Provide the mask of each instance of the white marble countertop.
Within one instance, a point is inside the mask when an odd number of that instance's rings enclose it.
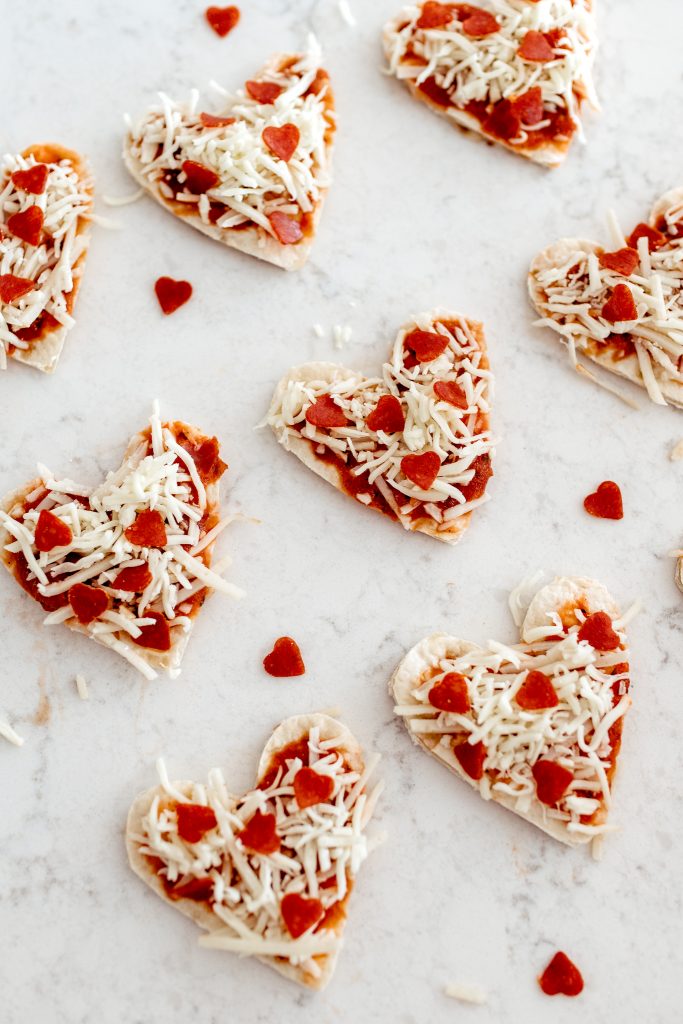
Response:
[[[604,212],[612,205],[626,226],[639,220],[662,190],[681,183],[683,7],[675,0],[659,0],[655,20],[637,0],[600,5],[601,48],[596,76],[605,111],[587,118],[588,146],[575,148],[563,169],[549,174],[451,129],[380,72],[379,32],[394,0],[352,1],[359,25],[345,26],[334,0],[249,0],[239,29],[222,41],[204,26],[201,2],[34,0],[28,15],[13,3],[3,13],[3,150],[55,138],[90,155],[100,193],[124,195],[134,189],[120,161],[122,112],[139,113],[160,88],[179,96],[213,78],[236,86],[273,51],[300,47],[310,29],[320,37],[337,92],[339,124],[335,179],[309,266],[294,276],[222,248],[176,222],[150,200],[102,213],[122,225],[120,231],[95,230],[75,327],[52,379],[13,363],[0,380],[0,493],[31,477],[36,461],[93,482],[112,465],[158,395],[166,412],[220,434],[229,462],[224,503],[263,520],[233,527],[222,548],[234,552],[233,580],[248,592],[241,604],[213,596],[199,620],[179,679],[145,683],[118,657],[58,628],[42,629],[40,610],[3,574],[0,580],[1,711],[27,740],[21,749],[0,743],[0,1016],[5,1023],[182,1024],[186,1021],[419,1024],[464,1019],[505,1024],[577,1021],[669,1024],[679,1017],[682,958],[681,660],[683,656],[683,598],[674,587],[670,550],[680,544],[683,463],[669,463],[668,450],[683,434],[682,414],[642,403],[638,413],[575,377],[554,339],[533,328],[524,290],[526,265],[536,250],[563,234],[605,238]],[[122,830],[129,801],[154,781],[154,761],[163,752],[175,777],[200,776],[219,763],[236,788],[249,785],[264,738],[282,716],[336,705],[366,748],[381,750],[387,787],[376,825],[391,836],[361,873],[336,977],[321,996],[301,991],[259,964],[198,948],[196,928],[157,900],[127,869]],[[627,723],[612,818],[623,828],[606,842],[603,862],[559,845],[476,795],[413,747],[391,710],[386,681],[405,648],[434,628],[474,639],[516,639],[505,596],[522,577],[539,567],[553,573],[595,575],[624,606],[641,597],[645,609],[631,626],[634,706]],[[448,549],[354,506],[253,427],[265,411],[273,383],[288,366],[311,358],[338,359],[369,372],[384,358],[395,329],[409,314],[437,305],[450,306],[485,321],[498,386],[493,425],[500,439],[492,496],[457,549]],[[587,986],[579,1001],[543,997],[534,978],[558,947],[575,957]],[[309,671],[301,680],[273,680],[260,669],[272,639],[285,632],[299,639]],[[592,520],[581,510],[582,497],[605,477],[621,482],[627,515],[620,524]],[[192,280],[196,297],[173,317],[161,317],[151,286],[162,273]],[[465,1008],[442,995],[452,980],[486,988],[487,1007]],[[348,323],[354,335],[341,353],[310,329]],[[79,701],[73,683],[78,671],[90,682],[90,702]]]

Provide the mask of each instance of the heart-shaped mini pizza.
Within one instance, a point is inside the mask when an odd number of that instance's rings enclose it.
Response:
[[[280,443],[320,476],[363,505],[390,516],[407,530],[422,532],[453,545],[467,528],[472,511],[489,499],[486,490],[492,471],[493,440],[489,428],[492,382],[482,324],[439,310],[416,316],[399,330],[388,362],[383,364],[380,376],[369,378],[336,364],[312,363],[297,367],[278,383],[267,418]]]
[[[310,988],[321,989],[330,981],[341,944],[350,894],[359,871],[372,846],[364,833],[382,787],[379,783],[368,793],[367,782],[379,758],[374,756],[366,767],[359,744],[346,727],[325,714],[309,714],[289,718],[274,731],[261,754],[256,787],[241,797],[230,794],[219,769],[210,771],[207,783],[169,782],[163,762],[158,763],[161,785],[138,796],[128,815],[126,838],[131,868],[159,895],[211,934],[200,938],[201,946],[254,956],[287,977]]]
[[[61,353],[67,333],[74,323],[73,309],[87,254],[93,187],[89,169],[78,154],[56,144],[33,145],[21,154],[4,156],[0,165],[0,368],[5,368],[8,356],[45,372],[53,372]]]
[[[514,646],[490,641],[485,646],[437,633],[418,643],[400,663],[390,682],[396,714],[402,717],[414,741],[480,792],[481,797],[501,804],[567,845],[580,845],[609,830],[607,819],[625,715],[630,705],[628,653],[623,619],[604,586],[585,578],[558,578],[535,594],[521,623],[521,643]]]
[[[156,408],[148,428],[133,436],[124,454],[122,465],[95,488],[56,478],[41,464],[38,477],[5,497],[0,504],[0,559],[19,584],[48,613],[43,624],[62,623],[117,652],[151,680],[160,669],[176,677],[194,621],[209,591],[218,590],[236,597],[241,593],[211,568],[211,554],[216,537],[233,517],[220,518],[219,481],[227,467],[220,458],[218,440],[181,421],[162,423]]]
[[[655,404],[683,406],[683,187],[669,191],[655,203],[647,223],[639,223],[627,238],[612,217],[612,246],[606,249],[592,241],[569,238],[560,240],[542,251],[531,264],[528,282],[532,303],[542,318],[537,325],[551,327],[569,349],[574,367],[591,376],[576,357],[582,355],[605,369],[645,388]]]
[[[330,161],[335,125],[333,96],[327,72],[321,67],[319,47],[312,41],[306,54],[276,56],[233,97],[221,90],[223,101],[219,110],[211,112],[200,109],[196,91],[188,104],[177,104],[161,93],[159,102],[129,131],[124,144],[124,159],[131,174],[159,203],[192,226],[224,244],[290,270],[302,267],[309,255],[330,180]]]
[[[406,7],[384,27],[384,46],[390,72],[406,84],[414,96],[459,126],[471,130],[539,164],[554,168],[564,160],[575,134],[581,130],[580,113],[584,100],[597,107],[592,78],[595,32],[590,0],[484,0],[478,5],[459,3],[427,2]]]

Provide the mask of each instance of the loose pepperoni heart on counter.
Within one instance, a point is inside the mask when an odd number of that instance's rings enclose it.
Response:
[[[291,936],[296,939],[313,927],[321,920],[324,915],[323,903],[318,898],[306,898],[297,893],[288,893],[282,899],[280,906],[282,917],[286,927]]]
[[[165,652],[171,650],[171,637],[169,623],[162,613],[146,610],[144,616],[153,620],[150,624],[140,626],[141,632],[140,636],[132,638],[134,643],[145,648]]]
[[[217,826],[217,818],[212,808],[204,805],[188,803],[178,803],[175,808],[177,816],[178,834],[185,842],[198,843],[206,833]]]
[[[22,170],[15,171],[11,176],[11,179],[16,188],[31,194],[38,195],[44,193],[47,185],[49,171],[45,164],[36,164],[35,166]]]
[[[87,625],[101,616],[109,608],[109,599],[107,595],[102,589],[82,583],[77,583],[68,590],[68,601],[79,622],[83,625]]]
[[[441,460],[436,452],[430,451],[419,454],[413,454],[403,457],[401,461],[401,469],[405,476],[423,490],[429,490],[436,479],[441,465]]]
[[[32,206],[24,211],[13,214],[7,219],[7,227],[12,234],[32,246],[38,246],[41,240],[44,218],[43,211],[37,206]]]
[[[541,988],[544,993],[551,996],[561,994],[571,997],[578,996],[584,988],[584,983],[581,973],[574,963],[563,952],[559,951],[554,956],[538,980]]]
[[[73,534],[71,528],[57,516],[47,510],[42,510],[39,515],[34,536],[36,548],[41,552],[48,552],[57,547],[64,547],[72,541]]]
[[[329,800],[334,790],[334,783],[331,776],[304,765],[294,777],[294,793],[298,806],[303,809]]]
[[[344,427],[348,425],[348,421],[344,413],[330,395],[323,395],[312,404],[307,411],[305,417],[308,422],[315,426],[327,429]]]
[[[396,397],[389,395],[381,396],[373,411],[366,417],[366,425],[370,430],[377,431],[381,430],[387,433],[395,433],[403,430],[405,425],[405,417],[401,403]]]
[[[292,158],[300,140],[300,130],[293,124],[289,123],[280,127],[268,126],[262,132],[262,139],[274,155],[287,162]]]
[[[124,531],[126,539],[133,545],[144,547],[165,547],[167,543],[167,536],[164,519],[157,510],[146,509],[138,513],[134,522]]]
[[[240,11],[238,7],[234,6],[221,7],[211,6],[206,9],[205,14],[206,19],[211,28],[221,37],[225,37],[238,24],[240,17]]]
[[[164,314],[168,315],[173,313],[190,299],[193,293],[192,285],[188,281],[182,280],[176,280],[170,277],[162,276],[155,281],[154,289],[161,308]]]
[[[623,501],[621,491],[618,485],[612,481],[604,481],[598,487],[596,491],[588,495],[584,500],[584,508],[591,515],[598,518],[617,520],[623,519]]]
[[[277,639],[272,650],[263,660],[263,665],[266,672],[274,677],[293,677],[305,674],[305,665],[298,644],[291,637],[285,636]]]
[[[279,97],[284,88],[276,83],[259,81],[248,80],[245,84],[246,91],[249,96],[257,102],[263,104],[271,104]]]
[[[304,233],[300,224],[296,219],[276,210],[267,216],[275,235],[279,242],[284,245],[296,244],[303,238]]]
[[[9,304],[23,297],[36,288],[34,280],[10,274],[4,274],[0,276],[0,302]]]
[[[281,841],[276,829],[276,819],[274,814],[264,814],[257,810],[254,815],[247,821],[242,831],[238,833],[237,838],[242,842],[243,846],[252,852],[267,855],[275,853],[280,849]]]

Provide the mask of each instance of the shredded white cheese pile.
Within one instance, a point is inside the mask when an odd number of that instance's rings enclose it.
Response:
[[[84,583],[102,589],[110,599],[110,607],[87,627],[88,632],[122,655],[150,679],[157,675],[129,642],[141,636],[142,628],[155,622],[148,612],[161,613],[169,623],[172,641],[190,628],[194,605],[191,599],[208,587],[238,598],[242,593],[205,564],[200,555],[231,520],[229,515],[206,533],[201,522],[207,510],[207,494],[191,454],[177,442],[172,430],[161,422],[157,405],[150,419],[151,440],[141,439],[139,446],[117,471],[110,472],[103,483],[93,489],[67,479],[57,480],[45,466],[38,466],[41,483],[25,500],[36,505],[28,511],[10,515],[0,510],[0,523],[15,540],[4,548],[9,554],[23,556],[28,567],[28,581],[37,581],[38,593],[44,597],[65,597],[64,605],[46,615],[45,625],[76,620],[66,596],[75,584]],[[160,513],[168,540],[164,548],[133,545],[124,533],[146,509]],[[68,526],[73,537],[67,545],[39,552],[35,540],[36,527],[42,510],[50,512]],[[113,581],[122,570],[146,566],[152,579],[141,593],[117,590]]]
[[[666,241],[660,248],[649,251],[648,239],[642,235],[637,242],[638,264],[632,274],[625,276],[600,265],[598,252],[590,247],[567,250],[564,258],[558,265],[532,269],[533,280],[540,292],[536,305],[544,314],[536,326],[549,327],[561,336],[568,346],[574,363],[577,351],[604,352],[608,358],[614,335],[631,345],[637,360],[636,375],[643,383],[652,401],[661,405],[667,404],[660,385],[668,381],[683,383],[683,238],[675,237],[683,215],[683,204],[679,195],[675,204],[662,211]],[[601,314],[616,285],[627,286],[637,308],[637,319],[613,324]],[[623,233],[612,214],[610,221],[614,247],[618,250],[628,245]]]
[[[628,671],[606,672],[629,661],[622,619],[611,624],[621,639],[622,648],[602,653],[577,637],[585,615],[576,608],[577,623],[558,639],[565,630],[556,612],[549,613],[550,623],[531,631],[533,642],[509,646],[491,640],[485,648],[471,643],[460,657],[434,657],[433,674],[410,692],[415,702],[395,706],[395,712],[408,720],[412,733],[439,738],[435,753],[442,752],[450,761],[454,736],[485,745],[483,776],[477,784],[484,799],[503,794],[514,799],[516,810],[524,814],[538,801],[531,767],[541,759],[551,759],[571,771],[574,779],[556,807],[543,806],[546,817],[564,823],[570,833],[596,835],[612,829],[609,825],[591,822],[594,814],[610,806],[609,774],[613,761],[609,730],[629,709]],[[449,671],[466,677],[471,707],[467,714],[439,711],[429,703],[429,691]],[[513,700],[530,670],[540,671],[549,677],[559,700],[557,706],[543,710],[522,710]]]
[[[327,801],[300,809],[294,795],[294,779],[304,763],[298,756],[285,761],[267,788],[255,789],[238,799],[229,795],[220,769],[210,771],[207,785],[192,783],[178,790],[169,781],[163,761],[158,765],[161,784],[172,805],[156,796],[143,822],[143,834],[131,837],[140,844],[140,852],[163,862],[159,870],[170,886],[181,886],[194,879],[212,880],[211,909],[226,927],[201,938],[200,944],[244,954],[284,957],[317,978],[321,970],[313,957],[335,951],[341,942],[333,930],[311,929],[294,939],[287,930],[280,911],[281,898],[290,893],[320,900],[325,911],[344,899],[370,848],[365,832],[382,787],[377,783],[369,794],[365,788],[379,758],[372,758],[361,774],[348,769],[337,749],[339,736],[322,740],[315,726],[308,735],[309,767],[333,781],[333,793]],[[247,850],[237,836],[255,813],[274,814],[281,847],[276,853],[258,854]],[[213,810],[218,823],[193,844],[179,837],[176,803],[204,804]]]
[[[330,115],[325,102],[326,85],[319,92],[306,94],[320,70],[320,48],[311,36],[308,51],[282,70],[270,69],[257,80],[275,84],[283,90],[273,103],[259,103],[242,88],[234,95],[220,89],[225,101],[221,110],[211,113],[236,118],[230,126],[207,128],[200,121],[199,94],[195,89],[188,104],[177,104],[162,93],[159,101],[131,131],[132,153],[150,182],[158,183],[164,197],[195,205],[201,220],[229,230],[253,222],[272,236],[274,231],[268,218],[275,210],[290,216],[313,212],[329,182],[326,134],[330,131]],[[301,136],[294,156],[287,162],[275,156],[262,139],[263,130],[270,126],[281,127],[287,124],[295,125]],[[183,161],[198,162],[221,178],[218,184],[199,196],[184,189]],[[216,220],[210,220],[211,203],[224,204],[225,212]],[[176,194],[164,177],[169,171],[175,175],[180,191]]]
[[[290,380],[267,421],[286,448],[290,439],[300,437],[339,456],[351,470],[353,475],[367,480],[367,492],[359,491],[357,499],[369,505],[376,489],[400,521],[410,523],[410,513],[418,509],[445,531],[453,521],[489,500],[487,493],[468,501],[460,489],[471,482],[476,472],[475,460],[493,454],[495,444],[489,429],[480,430],[477,424],[484,418],[487,426],[494,381],[484,355],[465,318],[444,322],[423,318],[398,333],[390,361],[383,364],[381,378],[362,378],[351,373],[334,380]],[[407,368],[404,361],[411,354],[404,347],[404,339],[414,328],[438,334],[449,340],[446,349],[436,359]],[[405,476],[401,468],[402,457],[427,450],[436,451],[442,463],[432,486],[426,491]],[[405,415],[404,430],[392,434],[368,429],[366,420],[385,394],[399,399]],[[350,421],[348,426],[324,430],[306,421],[306,412],[316,400],[329,393]],[[458,408],[436,396],[433,383],[445,380],[455,382],[466,393],[467,409]],[[439,505],[450,498],[448,508]]]
[[[19,338],[15,332],[30,327],[42,313],[49,313],[64,327],[71,327],[74,322],[67,310],[66,296],[73,288],[73,267],[87,246],[86,234],[78,231],[81,220],[90,211],[91,197],[86,190],[88,183],[80,180],[70,160],[47,164],[48,176],[45,191],[37,195],[16,187],[10,178],[14,172],[28,169],[39,163],[35,158],[8,154],[3,157],[0,169],[0,275],[11,275],[32,280],[37,286],[25,295],[9,303],[0,302],[0,368],[5,368],[8,346],[25,350],[30,347],[30,341]],[[10,232],[5,225],[11,215],[24,212],[34,205],[43,212],[43,241],[37,246],[30,245]]]
[[[597,107],[591,71],[594,28],[589,3],[579,0],[542,0],[534,3],[523,0],[482,0],[476,6],[496,16],[500,30],[479,39],[468,36],[455,16],[449,25],[431,28],[417,28],[423,5],[406,7],[385,29],[385,42],[390,71],[400,79],[419,85],[430,79],[447,92],[454,106],[465,109],[470,102],[494,103],[524,94],[533,87],[541,87],[544,108],[548,110],[567,112],[578,127],[580,102],[584,98]],[[560,28],[564,35],[557,46],[555,60],[540,62],[524,61],[517,53],[528,31],[548,32]],[[525,125],[514,142],[522,145],[531,133],[547,126],[550,122],[545,119],[533,125]]]

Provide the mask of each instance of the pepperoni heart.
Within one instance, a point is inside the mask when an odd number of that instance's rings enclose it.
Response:
[[[206,9],[205,14],[206,19],[211,28],[221,37],[225,37],[238,24],[240,17],[240,10],[235,6],[219,7],[215,6],[211,6]]]
[[[145,610],[145,617],[154,620],[150,623],[139,627],[141,631],[140,636],[131,638],[135,644],[144,648],[161,652],[169,651],[172,646],[170,629],[169,624],[164,615],[158,612]]]
[[[420,29],[438,28],[443,27],[451,23],[455,15],[455,10],[453,6],[427,0],[424,4],[420,15],[416,23],[416,27]]]
[[[447,402],[457,408],[465,409],[469,406],[465,392],[456,382],[450,381],[436,381],[434,385],[434,391],[437,397]]]
[[[602,317],[611,323],[635,321],[638,317],[638,311],[631,291],[627,285],[620,283],[615,286],[609,299],[602,307]]]
[[[391,395],[385,395],[380,398],[377,404],[366,420],[366,424],[369,429],[375,431],[383,431],[387,433],[395,433],[403,430],[405,423],[405,417],[401,403],[397,398]]]
[[[438,333],[415,329],[405,336],[404,343],[415,355],[418,362],[428,362],[434,360],[444,352],[448,346],[448,338]]]
[[[323,395],[312,404],[307,411],[305,417],[308,422],[315,426],[327,429],[344,427],[348,425],[347,418],[339,406],[330,395]]]
[[[436,452],[430,451],[419,454],[406,455],[401,461],[401,469],[405,476],[423,490],[429,490],[436,479],[441,465],[441,460]]]
[[[263,104],[271,104],[279,97],[283,90],[282,86],[275,83],[249,80],[244,85],[249,96],[257,102]]]
[[[630,276],[638,266],[640,261],[637,251],[631,248],[623,248],[619,250],[611,252],[604,252],[598,256],[600,266],[624,276]]]
[[[281,839],[277,832],[275,814],[264,814],[257,810],[238,834],[237,838],[241,841],[242,845],[251,852],[266,855],[278,852],[281,844]]]
[[[490,456],[488,454],[477,456],[473,463],[474,474],[469,483],[462,485],[461,491],[467,502],[479,499],[485,493],[488,481],[493,475]]]
[[[291,677],[305,674],[305,665],[298,644],[290,637],[285,636],[277,639],[272,650],[263,660],[263,665],[266,672],[275,677]]]
[[[124,531],[126,539],[133,545],[144,547],[165,547],[167,543],[167,535],[164,520],[160,513],[156,510],[147,509],[138,513],[134,522]]]
[[[296,125],[289,123],[280,127],[268,126],[262,131],[262,139],[274,155],[286,162],[290,160],[294,154],[300,141],[300,133]]]
[[[157,279],[154,286],[156,295],[163,313],[168,315],[174,312],[183,305],[191,298],[193,292],[192,285],[186,280],[177,280],[164,276]]]
[[[152,575],[147,564],[143,564],[135,566],[127,567],[121,570],[115,577],[112,583],[113,589],[126,592],[141,592],[145,590],[152,581]]]
[[[178,834],[185,842],[194,843],[199,842],[207,832],[217,827],[217,818],[212,808],[203,805],[187,803],[178,803],[175,808],[177,816]]]
[[[545,62],[555,60],[555,53],[552,47],[543,33],[533,30],[529,30],[526,34],[521,45],[518,49],[518,56],[524,60],[532,62]]]
[[[656,228],[644,223],[639,223],[627,239],[628,244],[632,249],[637,250],[638,246],[638,242],[640,238],[646,238],[648,243],[647,249],[651,252],[656,251],[663,247],[667,242],[667,236],[663,232]]]
[[[82,583],[77,583],[68,590],[68,601],[78,621],[83,625],[87,625],[99,618],[109,607],[109,599],[106,593],[102,589]]]
[[[471,38],[477,39],[486,37],[498,31],[500,27],[499,23],[495,17],[485,10],[470,8],[471,12],[464,19],[461,23],[462,31]]]
[[[35,289],[36,286],[33,280],[10,274],[4,274],[0,276],[0,302],[7,303],[11,303],[16,301]]]
[[[236,118],[220,116],[205,112],[201,112],[199,115],[200,122],[205,127],[211,128],[216,127],[226,127],[236,122]]]
[[[296,939],[314,927],[324,916],[324,910],[322,902],[316,898],[306,898],[297,893],[288,893],[282,899],[280,907],[282,917],[289,934]]]
[[[286,245],[296,244],[305,236],[299,222],[293,218],[279,211],[275,211],[268,215],[268,219],[271,226],[276,237],[281,244]]]
[[[13,214],[7,219],[7,227],[12,234],[31,246],[38,246],[41,242],[44,218],[43,211],[37,206],[32,206],[24,211]]]
[[[185,187],[193,194],[199,195],[205,193],[210,189],[215,187],[220,181],[219,176],[212,170],[197,162],[189,160],[185,160],[182,164],[182,170],[185,175]]]
[[[561,994],[571,997],[577,996],[583,991],[584,985],[581,973],[574,963],[561,951],[555,954],[538,980],[541,988],[544,993],[551,996]]]
[[[45,192],[49,174],[48,167],[44,164],[37,164],[24,170],[15,171],[11,176],[12,182],[16,188],[35,195],[39,195]]]
[[[540,87],[536,86],[530,89],[513,100],[511,104],[512,111],[519,121],[529,126],[534,125],[543,119],[545,111],[544,110],[542,91]]]
[[[587,512],[594,517],[618,520],[623,519],[623,503],[621,491],[618,485],[612,481],[604,481],[598,487],[596,491],[588,495],[584,500],[584,507]]]
[[[34,542],[38,552],[49,552],[54,548],[67,546],[71,543],[73,536],[71,528],[58,517],[48,510],[42,510],[39,515],[35,529]]]
[[[298,806],[303,809],[329,800],[334,790],[334,783],[330,775],[319,772],[305,765],[298,772],[294,778],[294,793]]]
[[[611,804],[610,790],[621,745],[623,718],[630,706],[626,636],[614,630],[607,608],[617,617],[618,611],[604,587],[587,578],[557,578],[532,597],[522,588],[513,593],[510,606],[522,619],[518,644],[490,640],[482,645],[439,632],[425,638],[407,653],[390,680],[396,714],[403,720],[413,740],[427,752],[475,786],[484,800],[498,802],[568,846],[588,842],[604,831]]]

